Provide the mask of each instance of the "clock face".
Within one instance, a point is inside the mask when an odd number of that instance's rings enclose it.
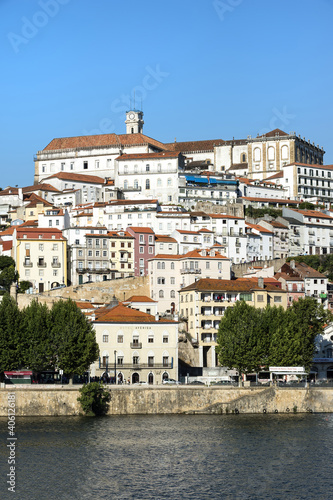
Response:
[[[135,117],[135,114],[134,113],[130,113],[129,116],[129,117],[132,121]]]

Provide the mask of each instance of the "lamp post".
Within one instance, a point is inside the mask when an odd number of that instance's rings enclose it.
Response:
[[[117,383],[116,374],[116,358],[117,352],[115,349],[114,354],[114,374],[115,384]]]
[[[108,376],[108,362],[109,356],[107,356],[109,355],[105,356],[106,364],[106,368],[105,373],[107,379]]]

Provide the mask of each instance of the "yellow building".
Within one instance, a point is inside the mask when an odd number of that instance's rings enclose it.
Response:
[[[128,231],[109,231],[107,235],[109,239],[109,250],[111,265],[111,279],[122,277],[134,276],[134,243],[135,239]]]
[[[180,290],[180,316],[188,319],[188,330],[194,341],[198,342],[199,350],[199,366],[204,367],[214,367],[218,366],[217,355],[215,351],[218,329],[221,318],[228,307],[233,307],[238,300],[245,300],[248,304],[257,308],[264,308],[268,305],[275,306],[282,306],[285,310],[287,307],[287,292],[270,283],[265,282],[264,278],[253,279],[247,279],[242,278],[234,280],[204,279],[199,280],[188,286]]]
[[[31,282],[35,291],[41,293],[63,284],[67,285],[67,240],[63,236],[60,230],[53,228],[44,228],[26,227],[18,226],[13,233],[13,254],[20,280],[25,280]]]

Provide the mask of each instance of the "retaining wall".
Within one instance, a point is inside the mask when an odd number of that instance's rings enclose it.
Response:
[[[111,398],[109,415],[141,414],[186,414],[201,413],[205,414],[214,413],[266,413],[305,412],[333,412],[333,388],[279,388],[273,387],[255,388],[198,387],[200,386],[158,387],[110,387]],[[81,411],[77,398],[79,394],[79,387],[69,388],[55,387],[18,387],[12,386],[0,389],[0,416],[7,416],[7,399],[9,393],[15,393],[16,409],[16,416],[62,416],[79,415]]]

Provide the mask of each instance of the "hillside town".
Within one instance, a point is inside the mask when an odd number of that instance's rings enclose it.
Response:
[[[35,154],[34,175],[30,186],[4,186],[0,193],[0,256],[13,258],[20,281],[27,283],[25,294],[31,299],[53,294],[54,299],[67,290],[94,326],[100,351],[99,359],[91,367],[89,376],[108,379],[111,374],[116,383],[136,383],[159,384],[169,380],[231,381],[239,374],[220,366],[216,350],[219,323],[227,309],[242,300],[261,310],[267,305],[282,306],[285,310],[301,297],[312,297],[327,310],[333,310],[333,288],[328,275],[299,260],[298,256],[324,256],[333,253],[333,211],[331,205],[333,190],[333,165],[324,165],[324,149],[295,133],[276,129],[261,136],[227,140],[218,139],[184,142],[162,143],[143,134],[143,111],[132,109],[126,113],[126,133],[56,138]],[[332,325],[328,324],[319,340],[310,377],[314,380],[333,378],[333,346]],[[100,303],[85,297],[82,290],[94,284],[111,287],[116,282],[119,293]],[[121,283],[144,282],[146,292],[127,293]]]

